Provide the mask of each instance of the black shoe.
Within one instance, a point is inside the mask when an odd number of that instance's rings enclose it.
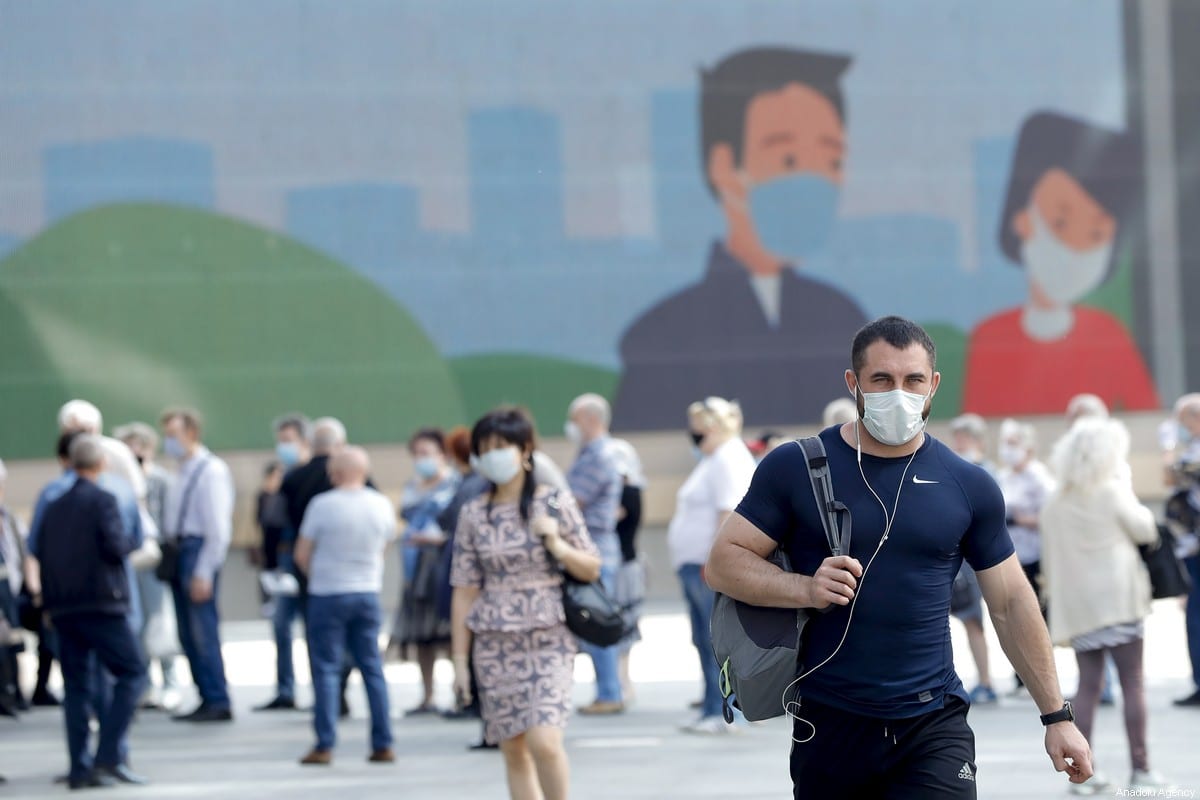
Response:
[[[1197,690],[1190,695],[1173,701],[1173,705],[1180,707],[1196,707],[1200,706],[1200,690]]]
[[[441,712],[443,719],[450,720],[467,720],[480,718],[480,713],[478,708],[473,706],[469,706],[461,709],[452,709]]]
[[[254,711],[258,712],[282,710],[296,710],[297,706],[294,699],[280,696],[277,696],[268,703],[254,707]]]
[[[54,695],[46,689],[36,690],[35,691],[30,701],[34,707],[57,707],[61,706],[61,701]]]
[[[232,721],[233,717],[231,710],[227,708],[216,708],[202,705],[198,708],[189,714],[172,717],[174,721],[197,723],[220,722],[225,722]]]
[[[72,778],[68,780],[68,785],[71,790],[77,790],[93,788],[102,788],[116,786],[116,781],[111,777],[98,771],[94,771],[84,777],[80,778]]]
[[[114,779],[118,783],[134,785],[144,785],[148,783],[148,779],[134,772],[126,764],[119,764],[112,767],[95,767],[94,774]]]
[[[467,750],[474,751],[498,749],[498,744],[489,743],[485,739],[468,746]]]

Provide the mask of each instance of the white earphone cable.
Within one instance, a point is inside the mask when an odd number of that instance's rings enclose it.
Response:
[[[816,733],[816,724],[798,714],[801,709],[801,699],[788,699],[789,695],[801,680],[809,676],[824,666],[836,656],[846,641],[858,599],[868,572],[887,539],[895,519],[899,501],[906,476],[917,453],[913,452],[903,470],[890,516],[885,504],[866,478],[861,461],[861,436],[859,428],[860,422],[856,420],[855,425],[857,460],[860,474],[865,485],[878,502],[884,515],[885,523],[884,531],[877,546],[857,582],[857,588],[849,606],[849,613],[841,639],[833,651],[822,661],[793,680],[784,690],[781,696],[785,715],[793,721],[803,723],[812,730],[804,739],[797,739],[793,730],[792,741],[797,744],[803,744],[812,740]]]

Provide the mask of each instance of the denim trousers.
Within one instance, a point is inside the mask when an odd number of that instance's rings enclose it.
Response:
[[[719,684],[719,670],[711,645],[710,626],[715,595],[701,577],[701,564],[685,564],[677,569],[687,604],[692,627],[692,640],[700,659],[704,684],[704,695],[702,703],[702,716],[706,717],[722,715],[722,697]]]
[[[390,723],[388,688],[383,673],[378,641],[382,614],[377,593],[353,593],[333,595],[309,595],[307,601],[307,633],[314,692],[314,726],[319,750],[331,750],[336,743],[336,729],[340,702],[341,680],[347,651],[362,675],[371,715],[371,744],[374,751],[391,747],[393,740]]]

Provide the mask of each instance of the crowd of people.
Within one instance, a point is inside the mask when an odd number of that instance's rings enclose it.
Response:
[[[415,430],[407,442],[413,470],[395,505],[373,483],[370,458],[337,419],[288,414],[273,422],[275,449],[255,502],[263,614],[270,619],[276,651],[275,693],[257,712],[300,709],[292,654],[295,626],[303,625],[312,679],[314,745],[300,760],[303,765],[332,764],[350,674],[358,669],[369,702],[371,763],[395,761],[384,659],[414,661],[421,675],[421,700],[405,714],[481,719],[480,747],[501,750],[512,798],[566,798],[569,772],[562,734],[570,714],[621,715],[635,699],[628,663],[645,597],[645,566],[637,540],[647,479],[634,446],[609,434],[611,408],[601,395],[584,394],[566,408],[564,432],[576,455],[564,472],[538,447],[534,421],[521,408],[495,408],[468,428]],[[201,415],[189,409],[168,409],[155,427],[140,421],[121,426],[108,438],[96,406],[76,399],[60,409],[55,452],[63,471],[39,492],[28,527],[4,505],[5,471],[0,469],[0,712],[15,715],[32,706],[63,706],[70,769],[60,778],[74,789],[146,781],[131,768],[128,732],[138,710],[169,710],[183,724],[229,723],[235,718],[221,648],[218,597],[233,530],[234,484],[228,464],[204,446]],[[1081,395],[1066,409],[1068,429],[1041,460],[1035,427],[1004,419],[992,449],[985,420],[969,413],[952,421],[947,451],[994,480],[998,519],[976,524],[958,550],[945,610],[963,623],[978,679],[970,691],[948,687],[939,726],[956,731],[968,705],[987,706],[1003,695],[991,680],[984,607],[1019,608],[1024,596],[994,575],[1010,561],[1054,644],[1074,649],[1080,670],[1072,717],[1090,741],[1097,706],[1119,687],[1135,787],[1169,785],[1150,765],[1142,658],[1151,591],[1138,547],[1158,542],[1156,520],[1133,492],[1128,432],[1093,395]],[[807,520],[792,492],[808,491],[787,436],[772,430],[748,439],[737,402],[708,396],[681,410],[696,462],[679,489],[665,540],[701,668],[703,692],[683,730],[694,735],[737,734],[745,721],[724,716],[719,670],[708,638],[715,588],[765,606],[793,603],[758,561],[777,546],[794,547],[798,573],[813,576],[806,605],[849,606],[874,557],[829,563],[788,538]],[[837,488],[861,482],[868,502],[883,508],[877,553],[893,528],[909,525],[898,487],[891,512],[873,487],[906,482],[891,466],[917,466],[912,482],[977,484],[980,479],[922,446],[894,458],[922,429],[927,411],[901,432],[902,413],[880,404],[887,387],[857,383],[858,363],[847,379],[856,396],[831,401],[823,418]],[[1199,579],[1196,530],[1200,509],[1200,394],[1182,397],[1160,435],[1171,498],[1170,526],[1193,583]],[[896,699],[863,695],[849,676],[878,668],[846,653],[843,669],[808,681],[800,723],[857,736],[837,712],[871,715]],[[622,640],[603,647],[580,639],[567,628],[560,587],[564,580],[600,583],[627,620]],[[1044,708],[1056,694],[1031,628],[1004,629],[991,616],[1019,677],[1011,693],[1028,693]],[[1187,598],[1187,638],[1197,688],[1177,705],[1200,708],[1200,592]],[[575,710],[570,704],[576,653],[589,657],[596,675],[594,700]],[[836,758],[794,750],[793,779],[813,787]],[[385,630],[382,575],[387,557],[398,559],[402,590]],[[435,662],[442,657],[453,663],[455,706],[436,706]],[[814,625],[812,645],[832,658],[841,650],[833,613]],[[28,696],[21,688],[18,655],[35,638],[36,682]],[[184,710],[178,656],[185,658],[200,702]],[[885,739],[930,706],[924,692],[908,711],[884,725]],[[880,567],[874,581],[902,588],[898,570],[910,553]],[[927,404],[936,390],[936,372],[931,384],[905,386],[904,393]],[[905,328],[898,347],[922,355],[925,340]],[[1111,782],[1100,772],[1072,790],[1089,794]],[[49,685],[55,659],[63,677],[61,702]],[[861,626],[876,624],[888,615],[867,605]],[[980,483],[974,501],[986,507],[992,491]],[[973,771],[973,750],[954,755]],[[89,745],[91,721],[99,723],[99,743]],[[863,513],[856,536],[873,525]]]

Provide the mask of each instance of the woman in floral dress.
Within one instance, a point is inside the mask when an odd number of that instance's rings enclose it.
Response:
[[[488,740],[498,741],[506,763],[510,796],[515,800],[566,800],[568,789],[568,764],[562,736],[569,714],[576,640],[565,626],[561,595],[562,570],[589,583],[599,578],[600,558],[572,496],[535,482],[533,476],[534,426],[527,414],[517,409],[497,409],[479,420],[472,431],[471,446],[475,470],[490,482],[489,491],[463,508],[454,540],[452,618],[452,650],[455,667],[455,688],[463,702],[470,700],[469,655],[472,651]]]

